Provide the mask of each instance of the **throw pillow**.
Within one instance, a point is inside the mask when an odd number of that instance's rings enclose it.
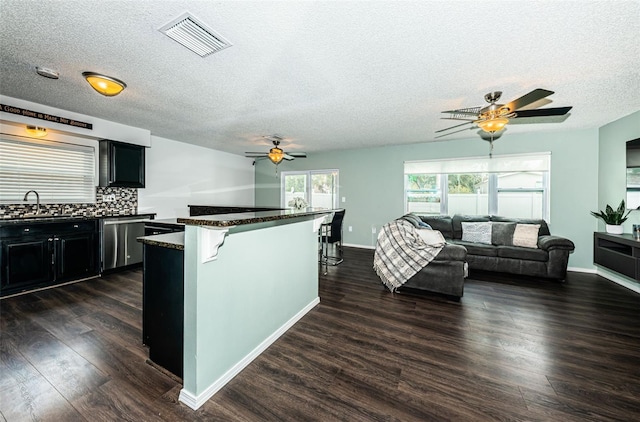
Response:
[[[418,223],[420,228],[428,229],[432,229],[432,227],[428,224],[420,220]]]
[[[492,222],[492,244],[499,246],[513,246],[513,236],[516,225],[516,223],[502,222]]]
[[[420,237],[426,245],[438,247],[443,246],[446,242],[443,236],[440,231],[428,229],[419,229],[417,231]]]
[[[462,222],[462,241],[477,243],[491,244],[491,231],[492,227],[490,222]]]
[[[530,248],[537,248],[538,234],[540,226],[539,224],[517,224],[514,231],[513,238],[513,245],[518,246]]]

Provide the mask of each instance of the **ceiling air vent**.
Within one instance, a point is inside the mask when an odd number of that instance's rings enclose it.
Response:
[[[159,31],[163,33],[190,50],[202,57],[203,57],[222,50],[232,45],[231,43],[199,21],[187,12],[160,28]]]

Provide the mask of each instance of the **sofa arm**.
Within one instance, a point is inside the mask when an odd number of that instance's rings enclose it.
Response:
[[[562,249],[570,251],[574,251],[575,247],[574,243],[568,239],[558,236],[548,235],[544,235],[538,237],[538,248],[548,251],[552,249]]]
[[[452,244],[447,243],[435,258],[435,260],[442,261],[466,261],[467,250],[464,246]]]

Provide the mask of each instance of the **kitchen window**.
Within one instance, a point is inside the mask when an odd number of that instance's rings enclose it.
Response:
[[[0,203],[23,203],[24,194],[30,190],[36,190],[39,194],[42,203],[95,203],[95,147],[43,140],[39,140],[8,135],[3,135],[0,139]]]

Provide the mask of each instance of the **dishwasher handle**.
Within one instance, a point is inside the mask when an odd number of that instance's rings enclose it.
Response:
[[[151,222],[154,220],[148,219],[134,219],[130,220],[124,219],[114,219],[112,220],[104,220],[103,225],[112,225],[121,224],[138,223],[142,223]]]

